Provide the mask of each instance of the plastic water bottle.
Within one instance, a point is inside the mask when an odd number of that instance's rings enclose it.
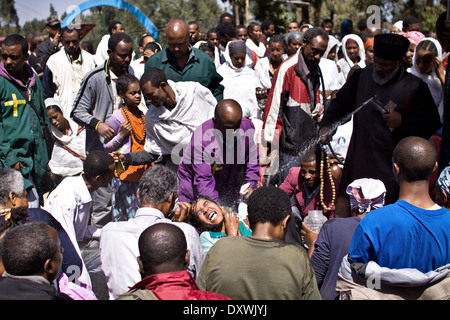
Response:
[[[305,224],[313,231],[317,233],[319,233],[320,230],[323,225],[328,219],[323,214],[322,210],[311,210],[307,212],[309,213],[308,214],[304,219]]]

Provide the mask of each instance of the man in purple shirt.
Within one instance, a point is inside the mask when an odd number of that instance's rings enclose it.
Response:
[[[190,202],[199,195],[208,196],[222,205],[236,209],[240,199],[239,191],[243,184],[250,183],[244,201],[256,187],[259,177],[260,170],[258,149],[254,140],[255,128],[251,120],[242,117],[242,110],[238,102],[231,99],[224,99],[218,103],[213,118],[206,121],[195,130],[189,143],[184,150],[182,160],[178,167],[179,189],[179,202]]]

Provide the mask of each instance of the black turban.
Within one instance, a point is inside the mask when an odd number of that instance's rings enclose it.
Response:
[[[406,37],[396,34],[379,34],[374,37],[374,56],[382,59],[391,60],[399,60],[405,56],[410,45],[410,41]]]

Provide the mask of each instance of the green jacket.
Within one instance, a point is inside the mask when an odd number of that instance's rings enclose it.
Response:
[[[223,79],[221,75],[217,73],[216,69],[212,60],[207,54],[198,49],[191,47],[190,57],[183,69],[179,68],[175,60],[171,54],[168,48],[160,51],[150,57],[145,66],[145,70],[151,67],[155,67],[164,71],[166,75],[167,79],[177,82],[182,81],[195,81],[210,89],[217,101],[222,100],[224,87],[220,83]]]
[[[26,101],[23,96],[13,82],[25,88],[21,83],[9,75],[4,68],[3,61],[0,64],[0,167],[9,167],[14,165],[19,161],[25,166],[21,171],[24,178],[24,183],[25,189],[31,188],[32,184],[28,176],[31,175],[42,203],[42,195],[52,187],[52,183],[49,177],[46,173],[49,159],[39,120],[34,110]],[[28,91],[32,101],[46,122],[49,123],[44,101],[43,89],[40,80],[28,64],[24,64],[30,76],[28,87]]]

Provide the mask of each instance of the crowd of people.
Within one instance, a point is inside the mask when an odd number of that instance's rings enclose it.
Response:
[[[169,20],[164,31],[165,48],[147,33],[138,39],[139,51],[133,50],[133,41],[120,21],[113,21],[96,48],[83,40],[84,34],[74,26],[61,27],[61,21],[55,15],[46,20],[47,37],[11,34],[1,42],[0,87],[0,299],[149,300],[279,300],[446,299],[450,298],[450,210],[449,74],[450,30],[445,27],[446,12],[441,14],[432,33],[422,34],[420,20],[410,16],[394,24],[391,30],[369,28],[364,20],[358,21],[356,32],[350,19],[343,21],[338,35],[331,19],[318,26],[296,21],[289,22],[283,35],[271,20],[235,26],[232,14],[223,13],[216,27],[204,31],[196,21]],[[327,221],[316,229],[306,222],[319,210]],[[97,259],[94,265],[85,252],[93,252]]]

